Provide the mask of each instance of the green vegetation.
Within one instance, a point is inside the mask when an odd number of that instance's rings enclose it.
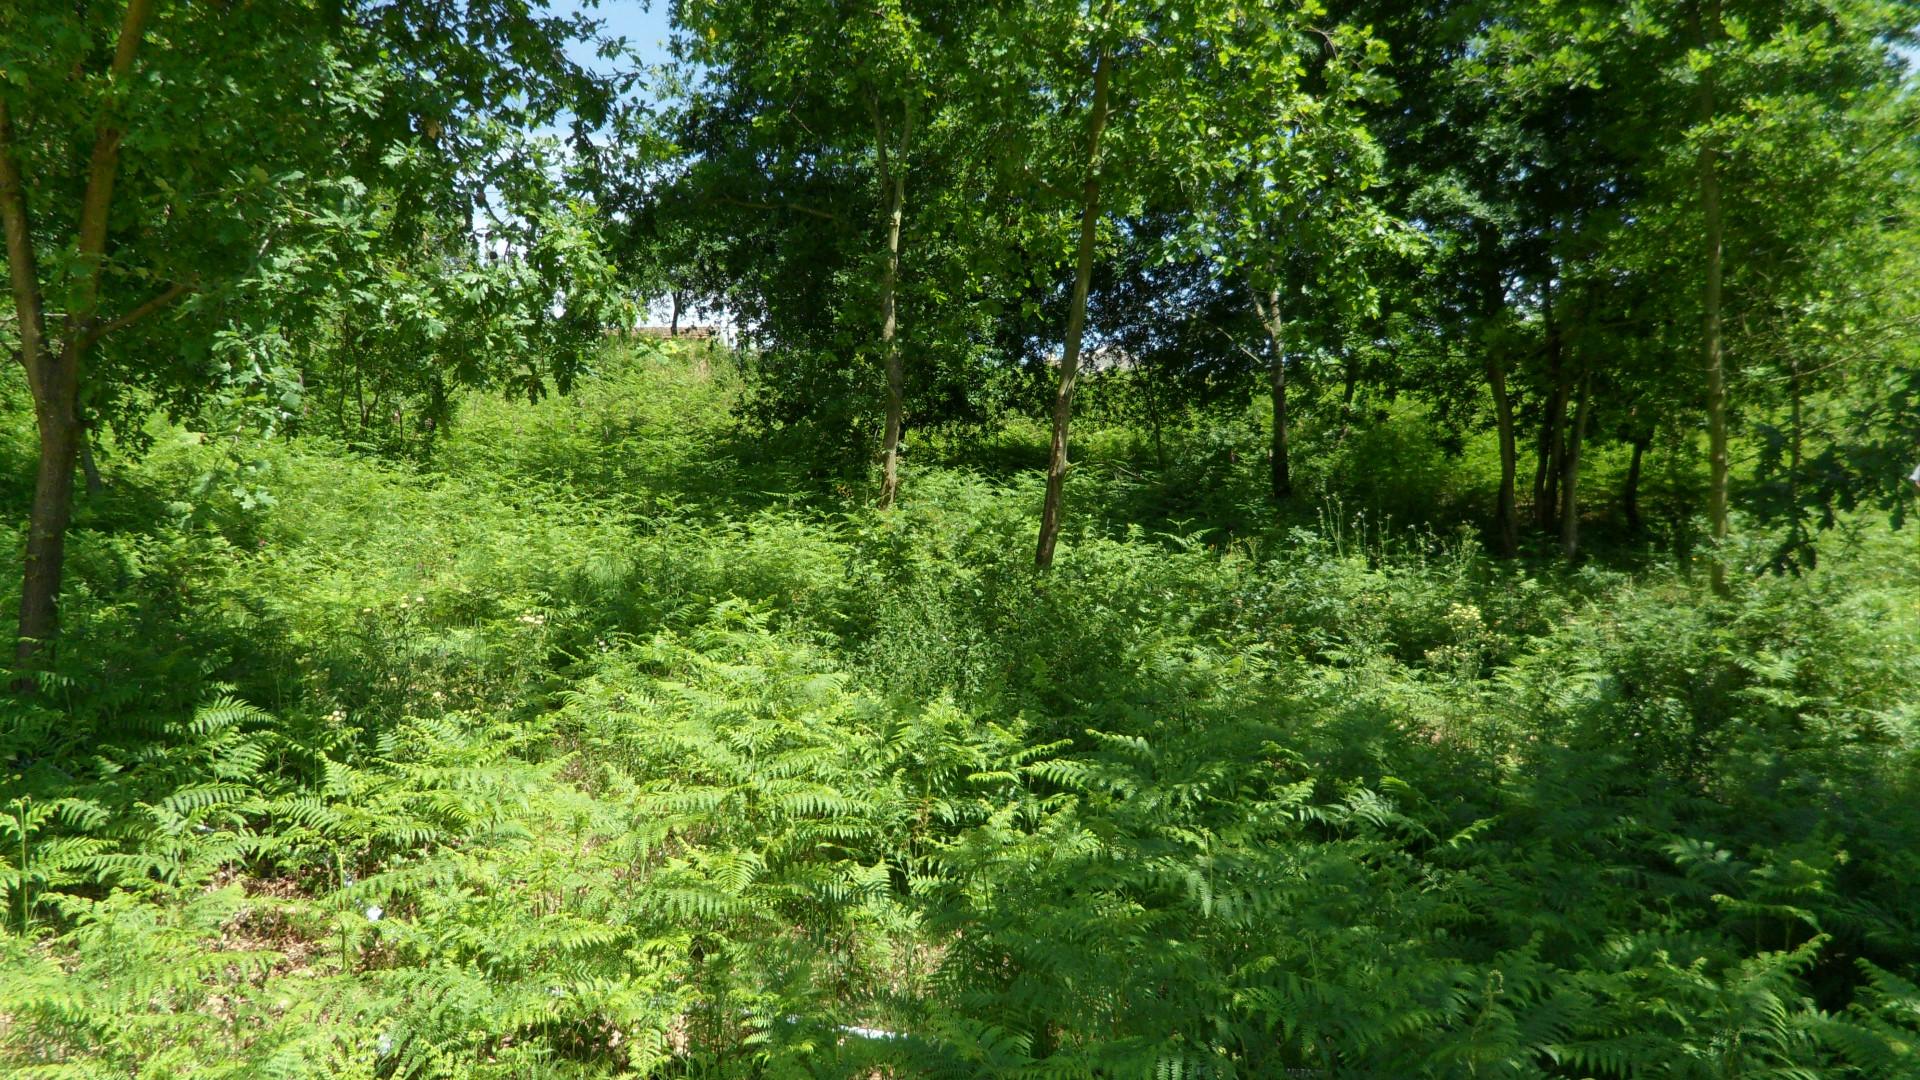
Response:
[[[1310,0],[1294,6],[1224,0],[673,0],[665,55],[648,57],[617,37],[632,5],[526,0],[0,0],[0,226],[8,271],[0,369],[0,542],[22,571],[0,588],[19,621],[0,673],[0,1073],[8,1077],[713,1078],[1908,1078],[1920,1071],[1920,582],[1905,520],[1920,482],[1920,32],[1910,0]]]
[[[8,705],[0,1055],[11,1075],[942,1075],[1275,1075],[1287,1067],[1383,1075],[1767,1075],[1893,1076],[1911,1073],[1920,953],[1920,737],[1909,688],[1920,678],[1920,598],[1907,539],[1875,529],[1807,575],[1746,580],[1724,601],[1673,566],[1567,572],[1490,561],[1468,536],[1368,524],[1365,514],[1241,536],[1223,553],[1153,510],[1118,430],[1093,433],[1084,518],[1045,578],[1029,568],[1033,475],[925,466],[892,511],[855,510],[736,432],[726,363],[618,353],[572,397],[531,406],[472,399],[430,469],[359,459],[320,439],[213,444],[171,428],[80,515],[61,668],[46,695]],[[1002,443],[1009,458],[1040,458],[1036,433]],[[1238,467],[1257,494],[1265,463]]]

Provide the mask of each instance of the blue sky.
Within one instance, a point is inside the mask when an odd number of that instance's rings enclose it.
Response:
[[[590,9],[592,16],[604,22],[603,33],[610,37],[625,37],[644,63],[649,65],[664,62],[667,58],[665,42],[669,35],[669,0],[601,0],[598,5]],[[601,64],[588,47],[576,45],[569,51],[576,59],[596,68]],[[553,9],[563,13],[577,12],[586,7],[582,0],[554,0]],[[1904,54],[1910,69],[1920,67],[1920,50],[1899,49]]]
[[[558,0],[552,6],[559,13],[570,13],[586,10],[590,16],[603,22],[603,34],[608,37],[624,37],[646,65],[657,64],[667,59],[665,42],[669,35],[668,0],[602,0],[597,6],[589,7],[580,0]],[[597,68],[603,65],[588,46],[574,45],[569,52],[577,61]]]

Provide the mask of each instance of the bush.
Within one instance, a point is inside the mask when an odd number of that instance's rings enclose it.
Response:
[[[1486,561],[1470,538],[1330,511],[1316,527],[1243,525],[1231,544],[1208,531],[1100,526],[1139,492],[1113,480],[1077,486],[1088,512],[1045,578],[1029,570],[1034,482],[919,465],[895,511],[846,511],[728,435],[726,371],[648,357],[611,364],[577,399],[516,406],[475,401],[427,470],[353,457],[315,440],[224,449],[174,437],[91,504],[75,536],[66,643],[44,693],[2,705],[0,1060],[13,1075],[607,1076],[1919,1076],[1920,736],[1909,689],[1920,676],[1920,622],[1901,544],[1871,542],[1801,578],[1754,578],[1719,600],[1677,569],[1564,571]]]

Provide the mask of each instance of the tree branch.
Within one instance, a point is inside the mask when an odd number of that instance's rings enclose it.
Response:
[[[37,398],[41,396],[43,383],[41,367],[45,356],[45,344],[43,306],[22,176],[14,155],[12,118],[6,102],[0,99],[0,224],[4,225],[7,258],[18,321],[21,346],[18,354],[27,372],[30,388]]]
[[[129,0],[109,75],[108,101],[104,120],[97,129],[82,202],[78,238],[78,255],[91,266],[73,310],[69,314],[69,337],[76,340],[73,330],[84,327],[92,318],[102,272],[111,197],[117,170],[119,148],[124,131],[121,121],[119,95],[123,94],[154,0]]]
[[[1223,328],[1210,322],[1203,325],[1217,333],[1236,349],[1256,364],[1263,364],[1267,363],[1266,359],[1260,356],[1248,348],[1235,337]]]
[[[181,297],[196,290],[192,285],[175,283],[160,293],[113,320],[90,328],[79,340],[80,348],[88,348],[109,334],[138,322],[166,307]]]
[[[771,211],[787,210],[812,216],[837,223],[841,220],[839,216],[829,212],[794,204],[785,204],[757,203],[725,196],[718,196],[713,199],[720,203],[744,208]]]

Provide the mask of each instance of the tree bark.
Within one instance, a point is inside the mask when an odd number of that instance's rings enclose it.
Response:
[[[1705,406],[1709,443],[1709,526],[1716,546],[1727,538],[1729,530],[1729,468],[1726,389],[1723,352],[1724,222],[1716,141],[1709,135],[1700,148],[1697,163],[1699,191],[1704,221],[1703,349],[1705,385]],[[1716,112],[1714,75],[1711,66],[1702,72],[1698,105],[1700,123],[1711,124]],[[1720,0],[1707,0],[1700,34],[1703,46],[1710,46],[1720,35]],[[1716,550],[1709,569],[1714,591],[1725,594],[1727,586],[1723,554]]]
[[[1564,464],[1564,438],[1565,416],[1569,395],[1566,386],[1556,385],[1551,389],[1542,422],[1536,467],[1533,513],[1536,527],[1551,532],[1556,526],[1556,511],[1560,500],[1559,483]]]
[[[904,417],[904,366],[896,338],[897,315],[896,300],[905,191],[906,157],[914,123],[910,105],[904,115],[898,152],[889,160],[885,129],[876,100],[874,113],[881,177],[887,193],[887,226],[885,259],[880,292],[880,341],[886,386],[885,415],[883,437],[883,481],[877,504],[883,509],[891,507],[897,494],[899,453]]]
[[[93,450],[96,429],[94,424],[83,422],[79,425],[78,440],[78,463],[85,480],[85,490],[90,497],[99,494],[104,488],[104,482],[95,460]]]
[[[1643,530],[1643,520],[1639,503],[1639,491],[1642,474],[1643,459],[1651,440],[1651,434],[1641,434],[1634,438],[1629,468],[1622,490],[1622,510],[1628,526],[1636,534]]]
[[[48,352],[36,257],[32,244],[24,183],[12,150],[14,136],[10,111],[4,99],[0,99],[0,225],[4,225],[10,286],[15,304],[21,346],[18,356],[25,369],[31,393],[36,401],[41,399],[47,370]]]
[[[72,418],[71,395],[65,395],[66,402],[53,401],[36,410],[39,432],[39,459],[25,551],[23,587],[19,615],[16,659],[24,669],[56,637],[58,626],[57,604],[64,562],[64,543],[71,516],[78,427]]]
[[[1051,568],[1060,527],[1064,483],[1068,462],[1068,431],[1082,345],[1099,218],[1101,141],[1108,120],[1110,55],[1103,45],[1096,59],[1093,74],[1093,91],[1075,277],[1069,308],[1054,404],[1045,496],[1035,564],[1040,571]]]
[[[678,326],[681,315],[681,294],[679,290],[670,290],[670,316],[669,337],[678,337]]]
[[[1534,513],[1536,526],[1544,531],[1554,531],[1556,510],[1560,500],[1560,481],[1564,471],[1566,411],[1573,388],[1564,370],[1563,349],[1558,327],[1554,320],[1550,295],[1546,310],[1546,347],[1551,388],[1543,421],[1539,463],[1537,468]]]
[[[1336,440],[1336,444],[1343,444],[1350,433],[1354,414],[1354,404],[1359,374],[1359,359],[1350,353],[1345,364],[1341,414],[1341,426]]]
[[[1543,527],[1542,505],[1546,494],[1550,455],[1551,427],[1547,419],[1543,416],[1536,444],[1536,456],[1534,476],[1531,487],[1531,515],[1536,527]],[[1551,399],[1543,405],[1543,412],[1551,409]]]
[[[0,223],[4,224],[11,289],[15,303],[21,346],[19,354],[35,405],[41,454],[29,519],[22,590],[15,643],[15,658],[23,669],[45,641],[52,639],[55,624],[54,609],[71,488],[71,459],[60,470],[59,432],[58,372],[46,338],[42,300],[22,177],[14,157],[12,119],[5,101],[0,99]],[[59,488],[63,481],[67,489],[65,501]],[[62,473],[64,481],[50,475],[49,471]]]
[[[1563,555],[1570,561],[1578,556],[1580,541],[1580,514],[1578,498],[1583,443],[1589,420],[1591,400],[1591,373],[1586,373],[1580,380],[1573,424],[1567,433],[1562,465],[1561,492],[1561,539]]]
[[[1501,464],[1501,475],[1496,508],[1496,534],[1499,553],[1506,557],[1513,557],[1518,552],[1518,532],[1516,498],[1517,451],[1513,408],[1507,385],[1503,359],[1492,349],[1487,349],[1485,361],[1485,371],[1494,406]]]
[[[1289,420],[1288,416],[1284,311],[1282,305],[1282,289],[1277,282],[1269,288],[1263,303],[1258,290],[1249,285],[1256,312],[1267,334],[1270,358],[1269,373],[1269,390],[1274,416],[1271,441],[1271,494],[1276,503],[1283,502],[1291,495],[1289,448]]]
[[[59,594],[64,561],[64,542],[72,511],[74,473],[80,434],[77,407],[81,363],[86,349],[104,333],[155,310],[182,290],[173,290],[104,327],[98,320],[98,297],[112,195],[123,132],[119,94],[124,92],[154,0],[129,0],[109,73],[111,98],[96,129],[82,201],[75,247],[82,268],[58,344],[46,337],[43,294],[38,275],[24,181],[14,151],[12,116],[0,101],[0,223],[4,228],[12,290],[20,326],[21,354],[34,404],[40,449],[34,496],[30,507],[15,651],[16,665],[24,671],[38,662],[57,635]]]
[[[1501,464],[1501,475],[1496,504],[1495,538],[1499,554],[1511,558],[1518,553],[1517,486],[1517,445],[1513,404],[1507,381],[1506,359],[1497,346],[1492,331],[1505,304],[1505,286],[1498,255],[1498,237],[1490,225],[1481,225],[1477,238],[1481,256],[1480,343],[1484,359],[1483,365],[1493,403]]]

